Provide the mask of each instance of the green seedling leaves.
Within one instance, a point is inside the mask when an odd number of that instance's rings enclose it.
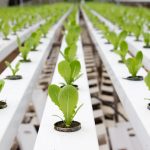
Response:
[[[125,62],[125,58],[128,52],[128,44],[124,41],[122,41],[120,45],[120,50],[114,51],[119,55],[120,55],[122,62]]]
[[[148,87],[149,91],[150,89],[150,73],[149,71],[147,75],[144,79],[145,83]]]
[[[71,80],[74,81],[75,81],[79,74],[81,69],[81,66],[79,61],[75,60],[76,61],[72,61],[70,64],[71,70]]]
[[[0,93],[4,87],[5,83],[5,81],[1,79],[0,82]]]
[[[70,63],[66,61],[61,61],[58,65],[58,70],[61,76],[63,77],[67,84],[70,83],[71,71]]]
[[[131,75],[134,77],[136,76],[139,70],[142,66],[143,55],[141,51],[140,51],[138,52],[137,52],[136,56],[132,58],[128,58],[125,63]]]
[[[78,92],[76,88],[71,85],[66,85],[65,87],[61,88],[60,88],[56,85],[50,85],[49,88],[48,93],[49,91],[49,95],[51,99],[59,108],[62,112],[63,113],[66,126],[68,127],[70,126],[72,122],[74,117],[78,111],[81,107],[81,105],[77,110],[76,107],[77,109],[78,99]]]
[[[49,95],[51,98],[51,99],[55,104],[56,105],[59,107],[59,105],[58,96],[61,88],[58,86],[53,84],[49,86],[48,91]]]
[[[24,46],[21,45],[21,41],[19,37],[17,37],[17,41],[19,49],[20,52],[23,59],[23,61],[27,61],[29,59],[27,58],[31,48],[31,41],[28,39],[24,44]]]
[[[68,46],[66,49],[65,47],[64,54],[61,53],[65,59],[66,60],[69,62],[71,62],[76,59],[77,46],[75,45],[71,45],[73,46]]]
[[[78,102],[78,93],[76,89],[77,88],[72,87],[74,86],[68,85],[61,89],[59,94],[58,99],[60,107],[60,108],[62,111],[64,115],[66,126],[70,126],[73,118],[74,117],[74,113]]]
[[[143,33],[144,40],[145,46],[145,47],[149,47],[150,49],[150,33]]]
[[[12,76],[16,76],[17,72],[19,71],[20,63],[20,62],[17,63],[14,68],[13,68],[9,62],[7,61],[5,61],[6,66],[9,67],[12,73]]]
[[[71,85],[75,81],[80,77],[80,73],[81,67],[80,62],[77,60],[75,60],[70,63],[68,61],[64,60],[65,61],[61,61],[58,65],[58,70],[61,76],[63,77],[67,84]]]
[[[111,42],[111,43],[114,47],[114,51],[118,50],[118,48],[121,42],[124,41],[127,35],[127,32],[125,31],[123,31],[119,33],[121,34],[117,35],[115,32],[111,32],[108,34],[107,32],[106,37],[107,37],[109,42]]]
[[[4,22],[2,26],[2,32],[4,36],[4,37],[6,40],[8,36],[10,31],[10,26],[8,22]]]

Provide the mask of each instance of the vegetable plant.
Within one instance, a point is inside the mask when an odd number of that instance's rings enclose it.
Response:
[[[106,37],[108,37],[110,42],[111,42],[111,45],[112,43],[114,47],[114,51],[117,50],[118,50],[118,48],[121,42],[124,41],[127,35],[127,32],[125,31],[123,31],[119,33],[121,34],[118,35],[114,32],[110,32],[110,34]]]
[[[77,60],[75,60],[70,63],[68,61],[64,60],[65,61],[61,61],[58,65],[58,69],[59,73],[64,79],[66,83],[66,84],[70,85],[74,85],[72,84],[81,76],[80,72],[81,68],[80,62]]]
[[[139,24],[135,24],[134,28],[132,29],[134,34],[136,38],[136,39],[134,40],[139,41],[139,38],[142,33],[143,27],[143,25]]]
[[[150,73],[149,71],[147,75],[144,79],[145,83],[148,87],[149,91],[150,89]]]
[[[123,40],[120,44],[120,49],[115,51],[121,58],[121,61],[119,61],[125,63],[127,52],[128,54],[128,44],[124,41]]]
[[[21,77],[18,79],[23,78],[21,76],[17,75],[18,70],[19,72],[20,66],[20,62],[17,63],[14,67],[7,61],[5,61],[6,66],[9,67],[10,71],[11,70],[12,75],[7,77],[9,79],[16,78],[17,77]]]
[[[60,51],[65,60],[68,60],[66,61],[71,62],[76,59],[77,46],[73,44],[74,45],[69,46],[65,48],[64,53]]]
[[[34,31],[31,35],[29,39],[31,51],[36,51],[36,49],[39,44],[41,36],[39,32],[37,30],[35,33]]]
[[[144,41],[145,45],[144,48],[150,48],[150,33],[143,33]]]
[[[139,70],[142,66],[143,55],[141,51],[138,51],[135,57],[131,58],[128,58],[125,63],[129,71],[132,76],[132,77],[136,77]]]
[[[78,99],[78,92],[76,88],[71,85],[66,85],[65,87],[61,88],[58,86],[53,84],[49,86],[48,91],[50,97],[52,101],[61,111],[63,113],[64,119],[62,119],[66,127],[70,127],[72,123],[74,118],[78,111],[81,107],[81,104],[77,109]]]
[[[4,21],[2,27],[2,31],[4,38],[4,40],[8,40],[8,36],[10,31],[10,27],[9,23],[5,21],[5,23]]]
[[[21,45],[21,42],[19,37],[17,37],[17,41],[20,53],[21,53],[22,60],[19,61],[24,62],[29,62],[32,60],[28,59],[28,55],[30,51],[30,41],[29,40],[25,42],[24,46]]]

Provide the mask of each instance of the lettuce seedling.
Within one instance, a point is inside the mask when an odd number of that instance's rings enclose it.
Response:
[[[77,60],[75,60],[70,63],[68,61],[64,60],[65,61],[61,61],[58,65],[58,70],[60,74],[64,79],[66,83],[66,84],[71,85],[73,85],[73,81],[74,82],[81,76],[80,72],[81,68],[81,65],[79,61]]]
[[[60,109],[63,114],[64,118],[64,123],[66,127],[70,127],[73,120],[78,111],[81,107],[83,105],[80,105],[77,109],[78,99],[78,92],[76,88],[70,85],[66,85],[65,87],[61,88],[58,86],[53,84],[49,86],[48,91],[50,97],[53,103]]]
[[[133,29],[133,32],[136,38],[136,39],[134,40],[139,41],[139,38],[142,33],[143,29],[143,25],[137,24],[136,24]]]
[[[4,35],[4,40],[8,40],[8,36],[10,32],[10,26],[8,22],[3,22],[2,29],[3,37]]]
[[[16,76],[18,71],[19,71],[20,63],[19,61],[15,66],[16,67],[12,67],[12,65],[7,61],[5,61],[6,66],[9,67],[10,71],[11,69],[12,75],[14,78]]]
[[[17,41],[20,53],[21,53],[22,60],[19,61],[24,62],[29,62],[32,60],[28,59],[28,55],[30,51],[30,45],[31,47],[29,39],[27,42],[26,41],[23,47],[21,44],[21,42],[19,37],[17,37]]]
[[[128,52],[128,44],[124,41],[123,40],[120,44],[120,50],[119,50],[114,51],[121,57],[121,62],[123,62],[124,63],[126,59],[126,56]]]
[[[70,45],[72,46],[68,46],[66,49],[65,47],[64,54],[62,54],[64,53],[60,51],[60,52],[66,61],[67,60],[69,62],[71,62],[76,59],[77,46],[75,45]]]
[[[150,33],[143,33],[144,41],[145,45],[144,48],[150,48]]]
[[[110,39],[108,39],[111,43],[111,45],[112,43],[114,47],[114,51],[117,50],[118,50],[118,48],[121,42],[124,41],[127,35],[127,32],[125,31],[123,31],[119,33],[121,34],[118,35],[114,32],[109,32],[111,33],[106,36]]]
[[[148,87],[149,91],[150,89],[150,73],[149,71],[147,75],[144,79],[145,83]]]
[[[125,63],[129,71],[132,76],[132,77],[136,77],[139,70],[142,66],[143,55],[141,51],[138,51],[135,57],[131,58],[128,58]]]
[[[39,44],[41,36],[40,33],[36,31],[37,32],[33,32],[30,37],[29,40],[28,40],[30,45],[31,51],[36,51],[36,49]]]

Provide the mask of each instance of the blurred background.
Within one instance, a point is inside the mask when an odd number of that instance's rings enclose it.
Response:
[[[76,0],[0,0],[0,6],[10,6],[21,5],[36,4],[50,3],[61,2],[65,2],[63,1],[69,2],[78,1]],[[127,5],[140,6],[145,6],[149,7],[150,5],[150,0],[84,0],[87,1],[92,1],[107,2],[113,2],[119,4],[119,3],[123,3]]]

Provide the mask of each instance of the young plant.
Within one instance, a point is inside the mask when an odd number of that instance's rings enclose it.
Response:
[[[10,31],[10,27],[9,23],[5,21],[5,23],[4,21],[2,27],[2,31],[4,38],[4,40],[9,40],[8,37]]]
[[[40,36],[39,32],[33,32],[30,37],[29,39],[31,51],[36,51],[36,49],[39,44],[41,36]]]
[[[127,32],[126,31],[122,31],[118,36],[115,32],[111,32],[109,33],[111,34],[107,35],[108,39],[111,43],[112,45],[113,43],[114,48],[113,52],[114,51],[118,50],[118,48],[121,42],[124,41],[127,35]]]
[[[133,32],[136,38],[135,41],[139,41],[139,38],[142,32],[143,28],[143,26],[139,24],[136,24],[133,29]]]
[[[144,41],[145,45],[144,48],[150,48],[150,33],[143,33]]]
[[[20,66],[20,62],[18,62],[13,68],[12,65],[7,61],[5,61],[6,66],[11,70],[12,75],[6,77],[6,78],[11,79],[20,79],[23,77],[19,75],[17,75],[18,70],[19,72]]]
[[[125,63],[127,52],[128,54],[128,44],[124,41],[123,40],[120,44],[120,50],[114,51],[121,57],[121,61],[118,61],[124,63]]]
[[[17,41],[20,53],[21,53],[22,60],[19,61],[24,62],[32,62],[30,61],[32,60],[28,59],[28,55],[30,51],[30,45],[31,47],[29,39],[27,42],[26,41],[23,47],[21,44],[21,42],[19,37],[17,37]]]
[[[144,79],[145,83],[150,91],[150,73],[149,71],[147,75]]]
[[[80,105],[77,109],[78,99],[78,92],[76,88],[71,85],[66,85],[65,87],[61,88],[58,86],[53,84],[49,86],[48,91],[50,97],[52,101],[61,111],[63,113],[64,119],[62,119],[66,129],[67,128],[68,128],[72,126],[72,123],[74,118],[78,111],[81,107],[83,105]]]
[[[134,78],[138,77],[137,74],[139,70],[142,66],[143,55],[141,51],[138,51],[135,57],[131,58],[128,58],[125,63],[129,71],[132,76],[132,78]]]
[[[76,59],[76,55],[77,47],[76,45],[70,45],[72,46],[67,46],[69,47],[65,48],[64,53],[60,51],[60,52],[66,61],[67,60],[69,62],[71,62]]]
[[[68,61],[64,60],[65,61],[61,61],[58,65],[58,70],[60,74],[64,79],[67,85],[73,85],[74,82],[81,76],[80,72],[81,68],[80,62],[77,60],[75,60],[70,63]]]

